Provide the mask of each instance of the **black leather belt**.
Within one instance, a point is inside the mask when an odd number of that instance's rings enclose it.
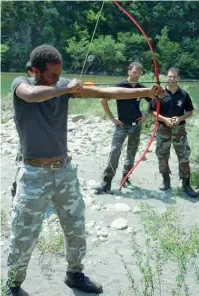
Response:
[[[34,167],[37,167],[48,168],[52,170],[58,170],[62,168],[69,163],[72,159],[71,155],[70,157],[66,157],[66,158],[50,162],[51,161],[45,162],[47,161],[43,161],[36,159],[25,159],[22,161],[26,164],[30,165]]]

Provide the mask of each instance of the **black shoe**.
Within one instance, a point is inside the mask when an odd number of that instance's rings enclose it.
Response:
[[[132,184],[129,179],[128,177],[123,185],[124,188],[134,189],[133,185]],[[121,185],[123,181],[126,176],[126,174],[123,174],[121,181]]]
[[[183,178],[182,181],[183,190],[189,197],[196,198],[198,196],[197,192],[194,191],[190,185],[190,181],[189,177],[188,179]]]
[[[99,184],[99,185],[94,188],[96,192],[95,192],[96,194],[111,193],[111,182],[107,182],[103,181],[103,182]]]
[[[159,188],[161,191],[165,191],[171,188],[170,183],[170,175],[168,173],[164,173],[162,174],[163,180],[162,186]]]
[[[133,186],[129,179],[127,178],[123,186],[125,188],[129,188],[133,189]],[[121,184],[122,182],[124,178],[121,180]]]
[[[71,288],[75,288],[87,293],[92,293],[99,294],[103,292],[102,285],[90,279],[83,274],[85,273],[77,272],[67,272],[66,274],[65,281],[64,279],[65,284]]]
[[[12,284],[14,285],[9,285],[8,282],[7,282],[5,287],[3,287],[2,292],[2,296],[28,296],[28,293],[24,291],[21,287],[21,286],[16,285]]]

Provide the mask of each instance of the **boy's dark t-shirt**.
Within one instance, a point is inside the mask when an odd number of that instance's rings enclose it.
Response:
[[[184,115],[185,111],[193,111],[194,109],[190,95],[184,90],[179,87],[178,88],[176,92],[172,94],[167,88],[165,91],[165,96],[161,99],[160,104],[160,115],[170,118],[177,116],[178,117]],[[156,109],[157,99],[153,99],[151,107],[151,111],[155,111]],[[180,126],[186,123],[185,120],[184,120],[180,122]],[[163,122],[159,121],[160,124],[164,124]]]
[[[16,95],[16,90],[19,84],[23,82],[31,85],[35,85],[35,81],[34,78],[22,77],[17,77],[12,83],[13,100],[15,116],[14,117],[21,144],[23,158],[31,159],[44,158],[50,158],[67,155],[67,126],[68,106],[68,102],[71,94],[62,95],[40,103],[28,103]],[[70,80],[61,77],[55,86],[58,88],[66,87]]]
[[[127,99],[117,100],[117,105],[118,119],[125,124],[131,124],[137,121],[137,119],[141,117],[143,115],[142,114],[140,110],[140,100],[143,98],[139,98],[137,99]],[[140,83],[132,84],[131,84],[127,82],[129,81],[125,80],[120,82],[115,86],[121,87],[132,88],[145,88],[145,86]],[[152,101],[150,100],[152,99],[146,98],[144,99],[148,102]]]

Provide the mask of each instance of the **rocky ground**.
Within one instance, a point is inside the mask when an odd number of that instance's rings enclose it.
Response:
[[[68,134],[69,152],[73,157],[73,162],[78,164],[78,171],[82,191],[86,206],[86,226],[88,250],[85,260],[85,272],[103,284],[104,290],[103,296],[117,296],[121,290],[125,296],[132,295],[128,288],[129,284],[125,269],[117,252],[123,256],[126,263],[136,274],[136,279],[139,279],[135,259],[132,255],[131,239],[136,233],[142,249],[142,228],[139,215],[142,203],[152,205],[158,214],[164,213],[169,206],[173,205],[177,208],[182,225],[187,230],[198,222],[199,201],[188,198],[179,190],[177,198],[173,191],[163,193],[158,190],[161,180],[158,170],[157,160],[154,152],[155,148],[155,141],[145,159],[130,177],[135,186],[134,190],[125,189],[118,191],[125,151],[124,147],[117,173],[113,183],[114,195],[95,195],[93,185],[98,184],[106,164],[109,151],[111,138],[114,128],[109,121],[93,117],[86,118],[80,115],[76,115],[69,118]],[[31,296],[36,295],[42,296],[46,295],[53,296],[71,295],[82,296],[87,294],[67,288],[62,280],[64,276],[66,265],[63,254],[58,255],[48,253],[41,255],[41,251],[37,248],[33,254],[28,271],[27,279],[23,286]],[[18,139],[12,118],[2,125],[1,136],[1,194],[2,198],[1,202],[2,208],[6,213],[8,218],[7,224],[9,229],[9,214],[11,203],[10,187],[16,172],[15,160],[18,144]],[[176,267],[171,264],[163,270],[162,296],[170,296]],[[49,237],[49,227],[51,230],[51,234],[59,230],[56,213],[52,213],[44,222],[42,235]],[[1,237],[2,259],[2,279],[6,279],[6,260],[8,252],[8,235],[5,231]],[[177,189],[179,185],[177,159],[172,149],[170,162],[172,173],[172,186]],[[191,269],[188,272],[188,281],[190,289],[190,295],[194,296],[198,295],[199,288]],[[149,137],[143,135],[137,156],[138,159],[146,146]]]

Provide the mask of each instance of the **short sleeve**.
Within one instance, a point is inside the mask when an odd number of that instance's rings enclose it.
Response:
[[[67,78],[61,77],[60,78],[58,83],[58,87],[62,88],[63,87],[67,87],[68,83],[72,80]]]
[[[155,99],[153,99],[150,107],[150,111],[156,111],[157,100]]]
[[[194,109],[192,101],[190,96],[187,92],[186,95],[186,96],[184,108],[185,111],[193,111]]]
[[[21,76],[16,78],[15,78],[12,83],[11,86],[11,90],[13,94],[14,97],[16,97],[16,90],[18,86],[22,83],[24,83],[29,84],[29,83],[26,77]]]

